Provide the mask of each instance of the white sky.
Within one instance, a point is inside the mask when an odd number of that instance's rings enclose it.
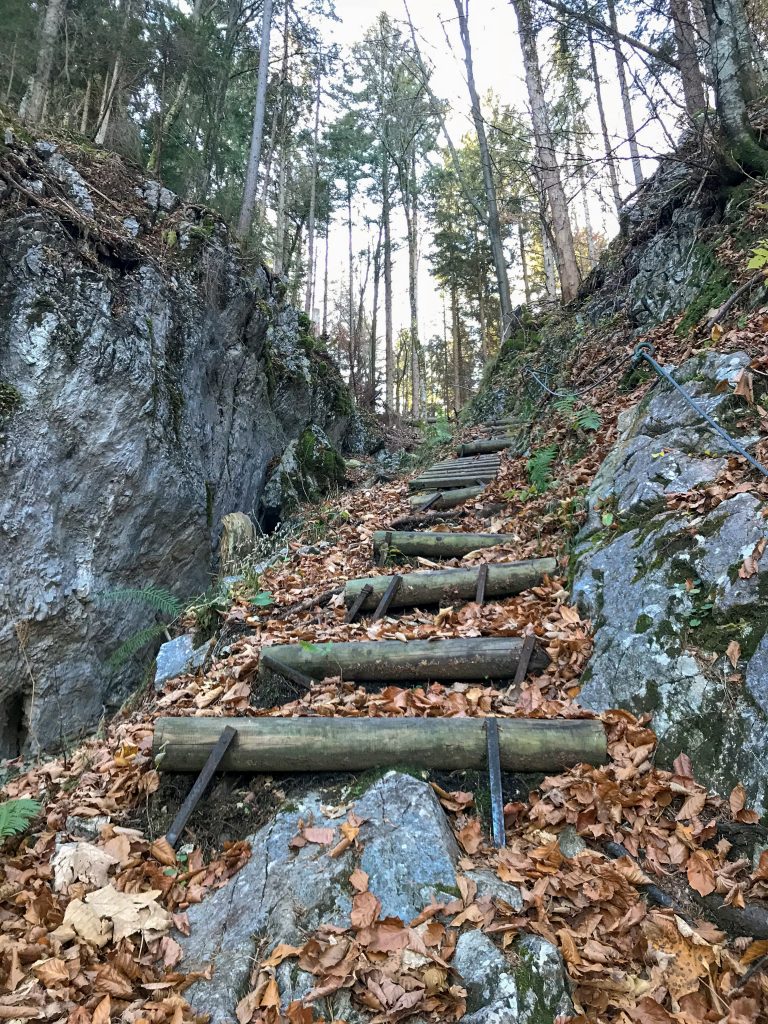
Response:
[[[469,15],[475,74],[481,97],[490,88],[505,102],[527,110],[527,99],[513,9],[507,0],[471,0]],[[409,5],[424,56],[434,67],[432,84],[436,94],[451,104],[448,128],[456,144],[472,127],[463,58],[452,0],[410,0]],[[402,0],[336,0],[335,5],[341,23],[329,23],[324,34],[342,46],[349,62],[349,48],[359,40],[383,10],[394,20],[404,21],[405,13]],[[419,278],[420,333],[424,340],[442,331],[442,303],[424,257],[429,247],[429,227],[422,221],[422,239]],[[598,56],[609,129],[619,139],[625,136],[613,55],[598,46]],[[337,295],[340,282],[346,280],[347,240],[343,211],[338,212],[331,230],[329,291]],[[394,333],[408,324],[407,257],[403,244],[394,266]],[[607,184],[589,197],[593,230],[603,230],[610,238],[616,231],[616,222],[611,212],[604,213],[609,190]],[[659,153],[668,148],[653,128],[643,139]],[[629,164],[625,158],[619,161],[625,196],[635,187],[628,182]],[[355,231],[354,244],[356,252],[367,245],[363,227]],[[582,203],[579,199],[572,217],[578,227],[583,223]],[[638,127],[645,119],[643,103],[637,103],[636,119]],[[593,107],[589,121],[599,131],[598,111]],[[655,161],[644,160],[645,175],[653,170]],[[443,18],[453,48],[447,44],[440,18]],[[322,300],[322,279],[319,267],[317,292]],[[596,137],[596,154],[602,154],[601,141]],[[623,30],[630,32],[630,24],[619,24]],[[539,37],[540,54],[546,40]],[[516,268],[512,267],[512,279],[515,286]],[[515,297],[521,299],[521,284]]]

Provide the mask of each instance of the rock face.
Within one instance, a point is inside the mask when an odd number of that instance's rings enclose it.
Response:
[[[322,827],[339,825],[323,813],[321,795],[311,793],[294,810],[283,812],[251,839],[253,858],[227,886],[190,911],[191,936],[180,939],[185,951],[182,967],[192,969],[214,961],[213,980],[194,984],[186,994],[195,1010],[211,1014],[211,1024],[234,1021],[234,1006],[245,991],[256,950],[265,956],[280,943],[301,945],[322,922],[347,926],[351,905],[348,877],[358,864],[369,876],[369,888],[382,902],[382,916],[397,916],[409,922],[435,897],[450,900],[455,892],[458,848],[432,788],[417,779],[391,771],[374,785],[354,804],[355,815],[366,820],[360,831],[362,854],[353,849],[330,859],[327,847],[310,844],[294,852],[288,846],[300,818]],[[513,1020],[525,1024],[552,1022],[557,1014],[570,1012],[562,961],[553,946],[528,935],[517,942],[513,959],[507,959],[484,934],[470,932],[460,937],[454,958],[468,992],[468,1013],[463,1020],[477,1024],[499,1024]],[[277,971],[283,1004],[302,997],[313,987],[315,978],[296,969],[295,961],[285,961]],[[342,990],[334,996],[333,1015],[352,1024],[364,1024],[370,1017],[350,1004],[348,991]],[[486,891],[505,899],[519,902],[519,893],[495,879],[477,878],[479,892]]]
[[[126,182],[135,215],[120,241],[105,247],[77,237],[55,215],[36,209],[5,217],[0,226],[0,530],[0,757],[16,755],[20,747],[50,746],[92,727],[104,712],[115,709],[138,680],[135,664],[115,673],[104,663],[121,642],[152,622],[155,612],[141,605],[98,601],[99,592],[153,584],[187,597],[207,589],[222,514],[240,510],[255,519],[281,515],[261,502],[266,485],[287,446],[317,429],[330,448],[340,441],[354,406],[329,357],[317,351],[284,298],[285,287],[260,268],[246,275],[223,225],[189,207],[155,183],[138,181],[137,196]],[[94,210],[86,179],[49,143],[28,155],[42,195],[48,187],[46,175],[65,188],[85,217]],[[139,242],[151,230],[164,238],[163,259],[132,241],[140,228]],[[293,485],[303,494],[300,465]],[[160,228],[175,206],[172,227]]]
[[[700,780],[725,794],[740,781],[759,810],[768,808],[768,791],[763,761],[768,734],[768,559],[759,559],[755,574],[741,579],[738,570],[768,533],[762,503],[751,493],[736,494],[703,515],[668,510],[665,495],[712,482],[725,463],[726,446],[667,385],[657,387],[639,406],[622,415],[618,443],[601,468],[588,494],[589,520],[577,541],[574,597],[595,625],[595,648],[585,675],[580,701],[591,708],[624,707],[636,714],[650,711],[660,743],[659,758],[666,766],[683,750],[691,756]],[[738,373],[750,360],[745,353],[699,357],[681,365],[674,377],[728,430],[739,435],[735,421],[750,415],[747,405],[730,393]],[[603,528],[600,514],[608,510],[616,519],[612,529]],[[736,672],[725,653],[738,656]]]

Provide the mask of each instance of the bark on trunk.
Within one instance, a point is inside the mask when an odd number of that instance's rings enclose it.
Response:
[[[22,120],[28,123],[37,123],[42,119],[48,94],[56,51],[57,39],[63,23],[66,10],[67,0],[49,0],[43,21],[35,71],[30,81],[20,106],[19,115]]]
[[[513,0],[513,6],[516,13],[525,69],[526,83],[531,109],[539,176],[548,199],[552,222],[553,242],[560,280],[561,293],[564,302],[570,302],[576,297],[580,281],[567,205],[552,135],[549,127],[547,110],[541,78],[533,21],[529,0]]]
[[[674,29],[682,84],[687,114],[693,118],[706,108],[706,99],[703,79],[700,68],[696,44],[696,34],[687,0],[670,0],[670,11]]]
[[[509,436],[502,437],[476,440],[462,444],[458,450],[461,457],[497,452],[505,450],[513,446],[517,438]]]
[[[595,90],[595,97],[601,128],[601,132],[612,193],[617,216],[619,215],[621,207],[621,199],[615,160],[609,137],[605,112],[602,95],[602,88],[598,68],[595,48],[591,28],[587,32],[589,45],[592,77]]]
[[[238,234],[243,238],[248,235],[252,224],[256,197],[262,143],[265,112],[272,12],[272,0],[264,0],[257,86],[250,146],[243,197],[237,228]]]
[[[384,300],[385,322],[385,372],[386,376],[385,391],[385,412],[389,415],[394,414],[394,385],[395,369],[393,331],[392,261],[391,218],[390,183],[390,170],[386,147],[382,147],[382,215],[384,238]]]
[[[505,253],[504,252],[493,171],[479,96],[475,82],[471,42],[469,34],[466,0],[455,0],[464,52],[468,86],[470,95],[472,115],[478,142],[485,194],[488,212],[487,217],[489,240],[496,272],[501,314],[501,344],[505,341],[511,328],[513,316]]]
[[[328,332],[328,295],[329,273],[329,245],[330,223],[330,216],[329,221],[326,226],[324,254],[324,277],[323,300],[322,325],[321,335],[323,340],[327,340]]]
[[[92,85],[92,78],[90,75],[87,80],[83,103],[83,107],[80,122],[80,134],[85,135],[87,131]]]
[[[456,283],[452,281],[451,286],[452,341],[453,400],[453,409],[457,416],[461,409],[461,353],[459,331],[458,289]]]
[[[635,185],[638,186],[642,183],[643,179],[639,150],[636,139],[636,133],[625,71],[625,61],[619,37],[614,0],[607,0],[607,6],[613,38],[612,43],[615,56],[618,79],[630,152]]]
[[[161,759],[162,770],[173,772],[196,772],[202,769],[223,728],[228,725],[238,731],[221,763],[222,770],[237,772],[358,771],[406,764],[421,768],[449,770],[485,770],[487,761],[485,721],[481,718],[253,718],[177,717],[156,720],[152,752]],[[498,718],[501,767],[508,772],[554,772],[580,763],[603,764],[608,754],[604,728],[598,720]]]
[[[311,316],[313,301],[313,273],[315,254],[316,187],[318,163],[319,126],[320,120],[321,84],[321,72],[318,66],[315,103],[315,119],[313,137],[311,171],[310,204],[307,245],[307,258],[308,270],[304,309],[306,316]]]
[[[475,597],[479,569],[473,568],[448,569],[426,572],[413,572],[403,576],[402,581],[390,604],[390,609],[420,605],[447,604],[457,600],[472,601]],[[546,558],[513,563],[489,564],[485,590],[486,598],[501,598],[518,594],[541,583],[545,575],[552,575],[557,569],[556,559]],[[389,575],[349,581],[344,588],[344,599],[347,606],[352,605],[364,586],[371,586],[372,592],[362,605],[362,611],[371,611],[376,608],[391,579]]]

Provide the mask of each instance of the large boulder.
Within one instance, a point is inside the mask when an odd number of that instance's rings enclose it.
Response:
[[[235,1005],[246,990],[255,955],[266,956],[279,944],[302,945],[321,924],[348,925],[351,906],[350,874],[358,866],[369,875],[368,889],[382,901],[381,915],[409,921],[434,900],[450,901],[458,891],[456,873],[459,851],[447,821],[431,787],[420,779],[390,771],[367,790],[354,804],[354,814],[364,821],[359,834],[360,849],[350,848],[339,856],[329,858],[329,847],[310,843],[297,851],[288,847],[301,822],[337,829],[339,822],[318,792],[307,795],[294,809],[283,811],[251,839],[253,853],[249,862],[226,887],[189,911],[191,936],[179,939],[184,949],[183,968],[192,970],[213,962],[212,980],[195,983],[186,994],[196,1012],[212,1014],[210,1024],[233,1022]],[[509,959],[482,933],[469,933],[460,937],[454,962],[468,995],[468,1014],[463,1018],[476,1024],[498,1024],[510,1020],[545,1024],[571,1008],[561,959],[555,948],[531,936],[520,940]],[[283,1005],[305,996],[318,980],[298,969],[294,959],[279,965],[277,976]],[[351,1003],[347,989],[334,995],[333,1015],[352,1024],[365,1024],[370,1016]],[[478,890],[520,906],[518,891],[478,872]]]
[[[667,767],[682,750],[691,756],[701,781],[725,794],[739,781],[745,784],[750,798],[760,810],[768,809],[768,788],[763,761],[768,735],[768,559],[757,561],[755,573],[739,575],[744,561],[768,535],[763,503],[752,493],[738,493],[705,514],[667,508],[666,495],[711,483],[724,466],[727,447],[679,396],[666,385],[657,387],[640,405],[622,416],[619,440],[597,475],[588,495],[589,519],[577,542],[573,595],[595,626],[594,651],[582,681],[581,703],[597,710],[620,706],[637,714],[650,713],[659,739],[659,760]],[[743,401],[731,395],[735,380],[749,359],[745,353],[700,356],[682,365],[674,375],[717,421],[736,432],[735,421],[750,414]],[[609,529],[602,525],[607,513],[615,519]]]
[[[92,728],[102,715],[116,709],[147,668],[136,660],[113,670],[107,660],[122,642],[154,622],[155,608],[134,600],[101,600],[100,593],[154,585],[186,598],[203,592],[209,584],[223,514],[237,511],[257,516],[268,473],[289,445],[316,426],[331,445],[343,436],[352,408],[351,396],[327,356],[309,349],[300,333],[297,312],[284,301],[284,285],[261,268],[247,273],[221,222],[184,207],[173,229],[161,226],[177,197],[133,174],[137,194],[134,222],[119,239],[112,223],[101,238],[98,225],[78,241],[54,213],[41,210],[9,212],[0,225],[0,529],[0,756],[14,756],[21,749],[54,746]],[[52,145],[29,156],[40,193],[65,186],[85,215],[89,212],[88,168],[79,170]],[[164,241],[153,253],[144,238],[153,229]],[[126,195],[134,194],[125,168]]]

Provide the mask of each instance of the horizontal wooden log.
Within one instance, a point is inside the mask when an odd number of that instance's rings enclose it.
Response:
[[[470,601],[475,598],[478,579],[478,567],[471,567],[409,573],[403,576],[398,590],[390,604],[390,608],[407,607],[418,605],[449,604],[458,600]],[[517,594],[540,583],[545,575],[551,575],[556,571],[557,565],[555,558],[542,558],[511,563],[489,564],[484,594],[486,598],[500,598]],[[364,579],[352,580],[347,583],[344,592],[345,604],[352,606],[363,588],[370,586],[372,590],[361,607],[363,611],[373,611],[385,592],[390,576],[381,576]]]
[[[387,538],[391,537],[389,544],[389,554],[398,553],[409,556],[423,556],[429,558],[460,558],[473,551],[516,542],[517,538],[512,535],[419,531],[376,531],[373,535],[373,555],[376,560],[383,544],[388,543]]]
[[[481,495],[485,489],[485,485],[473,485],[473,486],[453,488],[444,490],[432,508],[439,511],[453,508]],[[434,495],[438,494],[438,490],[434,490],[430,493],[422,493],[411,495],[408,500],[413,507],[421,506]]]
[[[480,637],[437,640],[339,642],[313,645],[307,644],[275,645],[264,649],[264,665],[259,668],[260,675],[280,671],[280,666],[286,666],[292,673],[318,680],[339,675],[344,679],[357,682],[440,681],[477,680],[514,678],[524,641],[522,637]],[[543,648],[537,647],[532,654],[530,666],[532,672],[539,672],[549,664],[549,657]]]
[[[484,455],[461,457],[453,459],[449,459],[433,464],[430,469],[453,467],[474,467],[478,465],[495,465],[500,466],[501,461],[499,456],[494,454]]]
[[[241,772],[358,771],[406,764],[418,768],[447,770],[484,769],[486,758],[485,718],[358,718],[331,717],[265,718],[229,718],[224,720],[237,731],[222,761],[222,769]],[[606,736],[601,722],[590,719],[549,719],[497,718],[501,766],[509,772],[555,772],[579,763],[602,764],[606,758]],[[221,717],[181,717],[156,719],[153,750],[162,771],[191,772],[200,770],[222,729]]]
[[[505,436],[496,438],[480,439],[462,444],[458,449],[458,454],[462,457],[477,455],[502,451],[507,449],[515,443],[517,438]]]
[[[433,476],[419,478],[409,481],[408,485],[409,491],[441,490],[453,490],[471,486],[484,486],[496,479],[496,471],[489,473],[480,472],[472,474]]]

